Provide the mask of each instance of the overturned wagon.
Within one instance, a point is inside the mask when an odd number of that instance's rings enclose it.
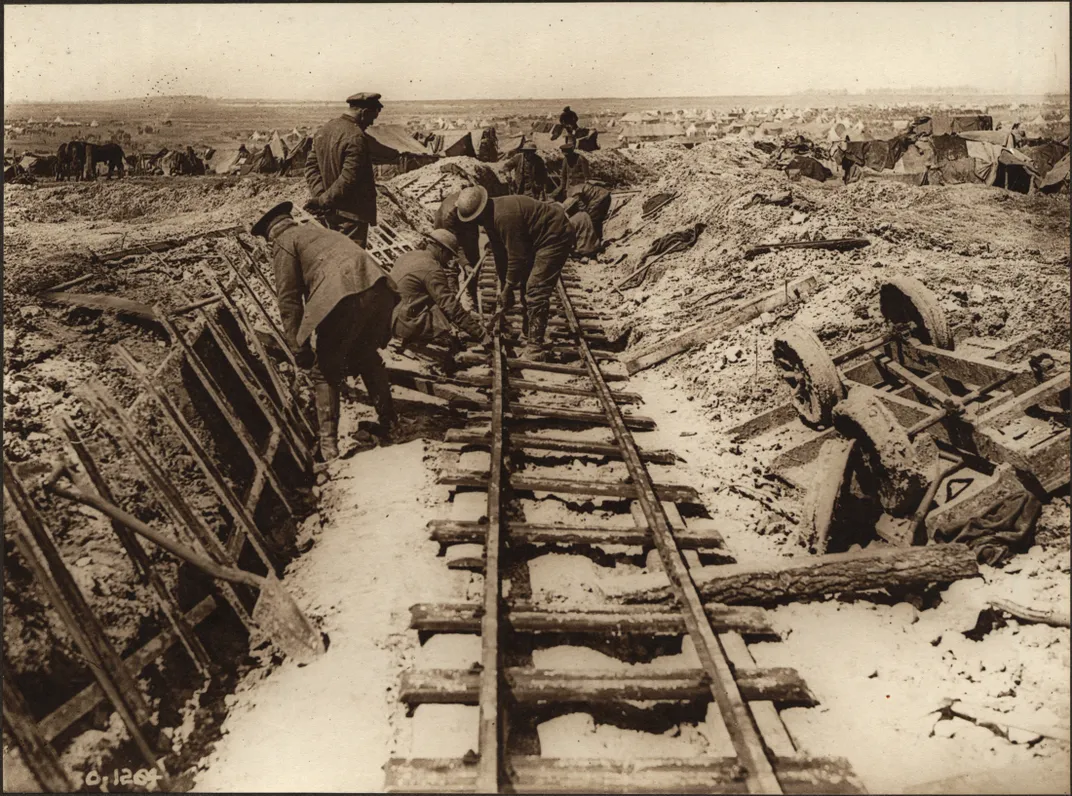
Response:
[[[994,564],[1031,533],[1041,502],[1069,483],[1069,353],[1032,346],[1030,338],[1011,343],[973,337],[956,347],[945,317],[934,295],[916,279],[897,277],[880,286],[880,306],[889,328],[881,336],[832,357],[812,331],[795,324],[774,339],[774,361],[791,389],[791,400],[734,428],[739,439],[771,434],[792,438],[771,465],[775,472],[806,491],[803,530],[816,552],[834,552],[877,538],[898,546],[957,540],[973,546],[980,559]]]

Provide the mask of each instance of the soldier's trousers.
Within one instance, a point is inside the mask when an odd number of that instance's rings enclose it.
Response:
[[[528,276],[521,288],[520,300],[526,315],[527,327],[526,335],[530,343],[543,344],[550,306],[550,299],[572,247],[572,235],[568,233],[560,240],[536,250]],[[505,282],[505,266],[498,274],[500,285]]]
[[[381,422],[388,423],[394,419],[395,415],[387,370],[377,350],[385,347],[391,336],[392,312],[397,299],[384,279],[368,290],[344,297],[317,327],[316,363],[310,373],[314,388],[326,384],[337,391],[347,376],[360,376]]]

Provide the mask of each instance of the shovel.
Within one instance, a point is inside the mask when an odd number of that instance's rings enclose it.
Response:
[[[325,652],[323,640],[276,577],[271,572],[265,578],[244,570],[222,566],[161,534],[137,518],[97,495],[59,486],[56,482],[65,474],[69,475],[67,465],[59,464],[53,471],[45,483],[46,488],[65,498],[90,506],[213,577],[233,583],[240,583],[260,590],[252,614],[253,621],[286,655],[301,663],[307,663]]]

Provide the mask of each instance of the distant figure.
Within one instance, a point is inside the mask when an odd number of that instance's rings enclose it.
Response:
[[[392,312],[399,299],[394,283],[363,248],[341,233],[313,223],[299,224],[291,217],[292,202],[283,202],[265,213],[251,228],[251,233],[269,240],[283,332],[299,367],[310,370],[318,421],[321,458],[326,462],[338,457],[339,388],[349,375],[360,375],[388,438],[396,436],[398,424],[387,371],[377,350],[385,347],[391,338]],[[316,331],[315,353],[309,341]]]
[[[56,161],[56,169],[55,176],[57,181],[62,181],[67,179],[68,175],[68,144],[65,142],[60,144],[57,150]]]
[[[377,222],[375,179],[366,129],[373,124],[383,106],[378,93],[358,93],[347,98],[348,107],[343,115],[326,123],[314,136],[310,154],[306,161],[305,176],[312,197],[304,208],[323,217],[328,227],[343,233],[363,247],[367,247],[368,229]]]
[[[505,162],[505,169],[512,193],[519,195],[524,195],[539,200],[545,200],[549,183],[549,178],[546,166],[542,158],[538,155],[535,143],[531,141],[525,141],[516,154]]]
[[[513,195],[489,199],[486,188],[479,186],[463,190],[457,202],[458,219],[463,223],[479,223],[488,235],[501,289],[498,311],[505,312],[512,306],[515,292],[519,292],[525,320],[523,327],[527,342],[520,354],[523,359],[544,360],[547,353],[544,343],[551,297],[572,247],[573,236],[565,213],[560,205],[536,200],[526,196]]]
[[[563,143],[560,148],[563,153],[563,161],[560,182],[555,198],[560,201],[566,198],[569,190],[572,186],[589,181],[590,168],[586,157],[577,152],[574,143]]]
[[[562,127],[565,134],[565,143],[572,144],[576,143],[579,121],[578,115],[566,105],[559,117],[559,123]]]
[[[1013,146],[1017,149],[1022,148],[1026,141],[1026,131],[1021,128],[1020,121],[1013,124],[1010,134],[1013,140]]]
[[[391,274],[401,296],[401,303],[395,308],[393,316],[393,334],[404,344],[418,344],[428,342],[442,342],[455,351],[458,343],[452,328],[457,327],[474,341],[483,338],[483,329],[477,317],[464,310],[451,290],[444,267],[457,255],[458,242],[454,234],[444,229],[436,229],[429,235],[423,248],[401,254],[394,263]]]

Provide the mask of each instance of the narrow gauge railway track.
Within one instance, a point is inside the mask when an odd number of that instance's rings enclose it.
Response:
[[[845,759],[807,756],[798,750],[780,718],[779,707],[816,705],[814,697],[794,669],[757,667],[746,641],[777,639],[762,608],[702,603],[682,551],[718,552],[724,543],[712,520],[685,520],[676,504],[699,504],[699,495],[692,488],[654,482],[647,465],[671,465],[673,452],[640,449],[632,432],[654,429],[654,421],[631,411],[641,398],[616,384],[625,378],[600,364],[614,358],[600,324],[601,316],[569,293],[579,282],[566,273],[554,298],[549,332],[557,362],[522,361],[507,353],[517,341],[509,332],[496,332],[488,355],[461,354],[463,364],[488,365],[487,375],[460,375],[446,381],[486,390],[484,399],[466,401],[472,427],[449,431],[446,442],[460,452],[486,449],[490,459],[487,471],[451,471],[441,474],[439,483],[486,491],[486,509],[481,519],[432,521],[428,531],[442,545],[479,544],[484,554],[451,563],[485,573],[480,603],[419,604],[412,607],[411,627],[424,640],[438,633],[480,634],[480,661],[468,669],[404,671],[399,697],[411,711],[424,703],[478,705],[478,747],[462,758],[392,758],[385,767],[389,792],[538,792],[855,793],[863,791]],[[557,715],[582,710],[635,717],[655,705],[673,705],[701,718],[712,701],[732,743],[733,755],[620,759],[543,757],[535,725]],[[605,544],[654,547],[675,591],[676,605],[661,608],[613,605],[571,608],[540,606],[532,601],[526,559],[548,544],[587,548]],[[675,669],[540,669],[532,666],[532,650],[549,641],[606,649],[609,644],[641,645],[689,637],[701,666]],[[519,496],[530,492],[627,500],[634,526],[524,522],[519,517]],[[626,470],[617,481],[543,476],[531,466],[541,459],[567,464],[596,461],[601,472]],[[480,282],[485,309],[495,302],[495,275],[486,272]],[[598,442],[591,434],[553,435],[561,427],[603,430]],[[516,310],[508,318],[516,328],[521,314]],[[596,409],[577,409],[579,402],[598,405]]]

